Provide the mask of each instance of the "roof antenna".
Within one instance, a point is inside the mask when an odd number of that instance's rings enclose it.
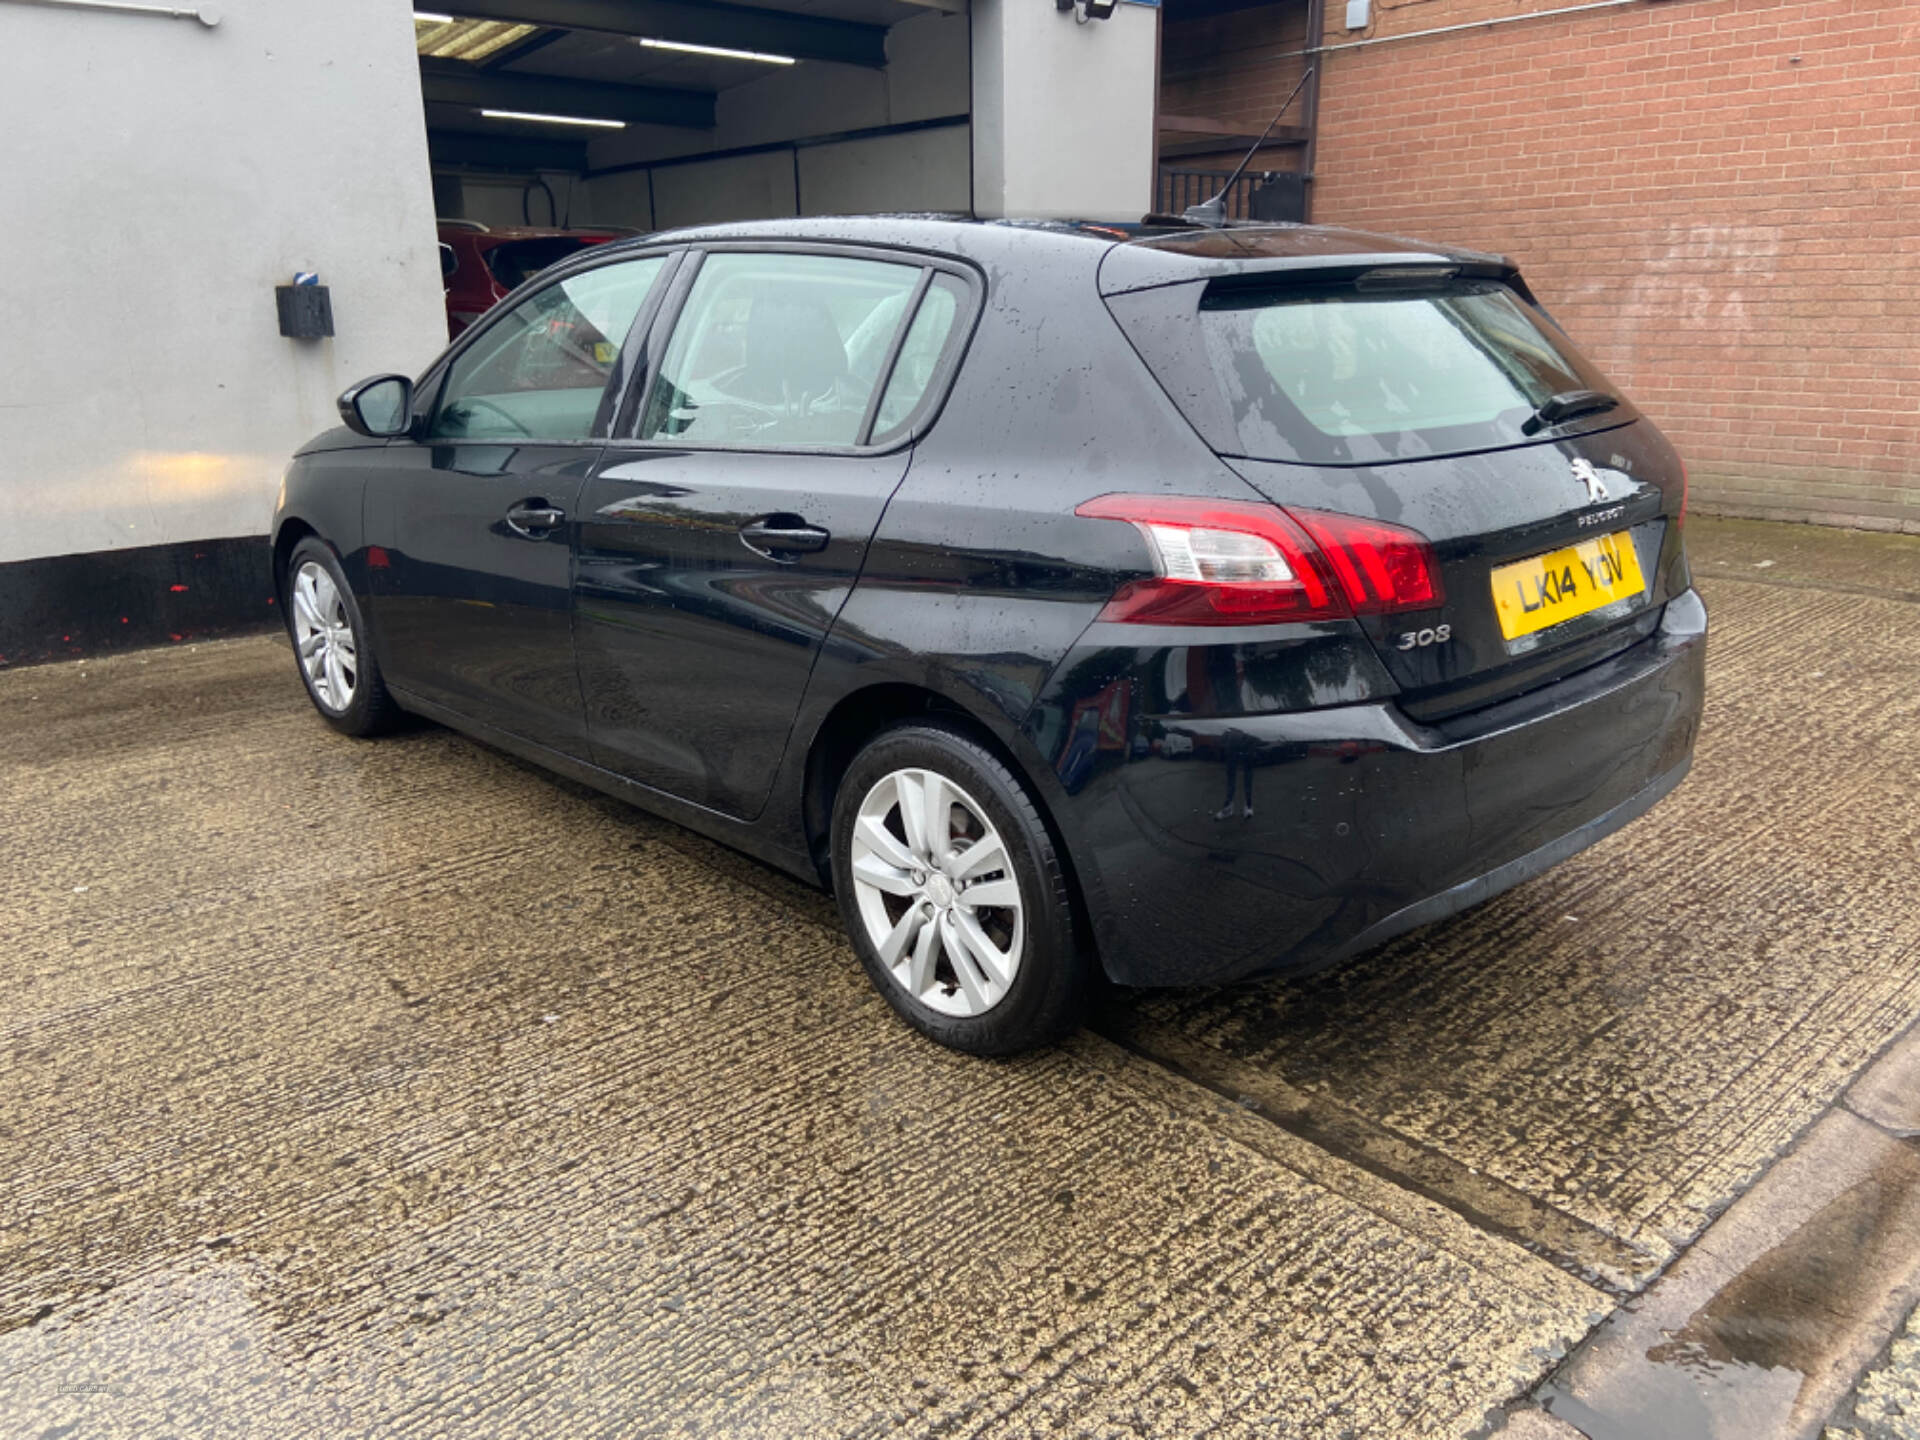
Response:
[[[1226,197],[1242,176],[1256,153],[1262,147],[1316,68],[1315,64],[1309,64],[1279,110],[1216,195],[1204,202],[1186,208],[1182,218],[1189,223],[1217,228],[1225,223]]]

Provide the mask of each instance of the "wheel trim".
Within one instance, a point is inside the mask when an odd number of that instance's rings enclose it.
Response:
[[[868,938],[891,980],[919,1003],[941,1014],[963,1017],[985,1014],[1005,998],[1018,974],[1025,941],[1024,904],[1007,844],[981,805],[951,779],[925,768],[904,768],[881,777],[864,797],[854,821],[849,870],[857,909]]]
[[[352,704],[359,677],[356,643],[344,598],[329,571],[317,561],[307,560],[297,568],[291,589],[295,646],[302,671],[316,700],[331,714],[343,713]]]

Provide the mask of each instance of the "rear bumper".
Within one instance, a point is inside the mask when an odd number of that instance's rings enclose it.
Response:
[[[1706,615],[1698,596],[1689,590],[1668,604],[1658,630],[1623,654],[1527,695],[1433,727],[1411,721],[1390,704],[1344,706],[1292,714],[1197,720],[1171,716],[1147,721],[1134,756],[1072,798],[1063,817],[1106,970],[1120,983],[1139,985],[1218,983],[1262,972],[1322,969],[1407,930],[1480,903],[1624,827],[1674,788],[1687,773],[1703,704]]]

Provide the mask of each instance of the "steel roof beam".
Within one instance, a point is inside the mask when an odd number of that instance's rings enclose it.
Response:
[[[427,133],[430,159],[434,166],[523,172],[538,170],[583,173],[586,168],[586,145],[584,141],[540,138],[508,133],[483,133],[429,129]]]

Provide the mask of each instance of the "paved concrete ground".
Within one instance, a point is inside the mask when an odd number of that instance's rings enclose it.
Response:
[[[1839,1423],[1825,1430],[1825,1440],[1920,1440],[1920,1311],[1915,1314],[1892,1344],[1885,1358],[1863,1378]]]
[[[1500,1418],[1622,1299],[1646,1286],[1920,1014],[1920,543],[1753,524],[1692,522],[1697,572],[1714,613],[1708,720],[1694,777],[1654,814],[1542,879],[1317,980],[1116,1000],[1094,1030],[1054,1053],[997,1065],[950,1056],[906,1033],[868,990],[823,898],[676,829],[432,728],[371,745],[340,739],[313,718],[277,639],[0,674],[0,1029],[0,1432],[28,1435],[1079,1435],[1464,1436]]]

